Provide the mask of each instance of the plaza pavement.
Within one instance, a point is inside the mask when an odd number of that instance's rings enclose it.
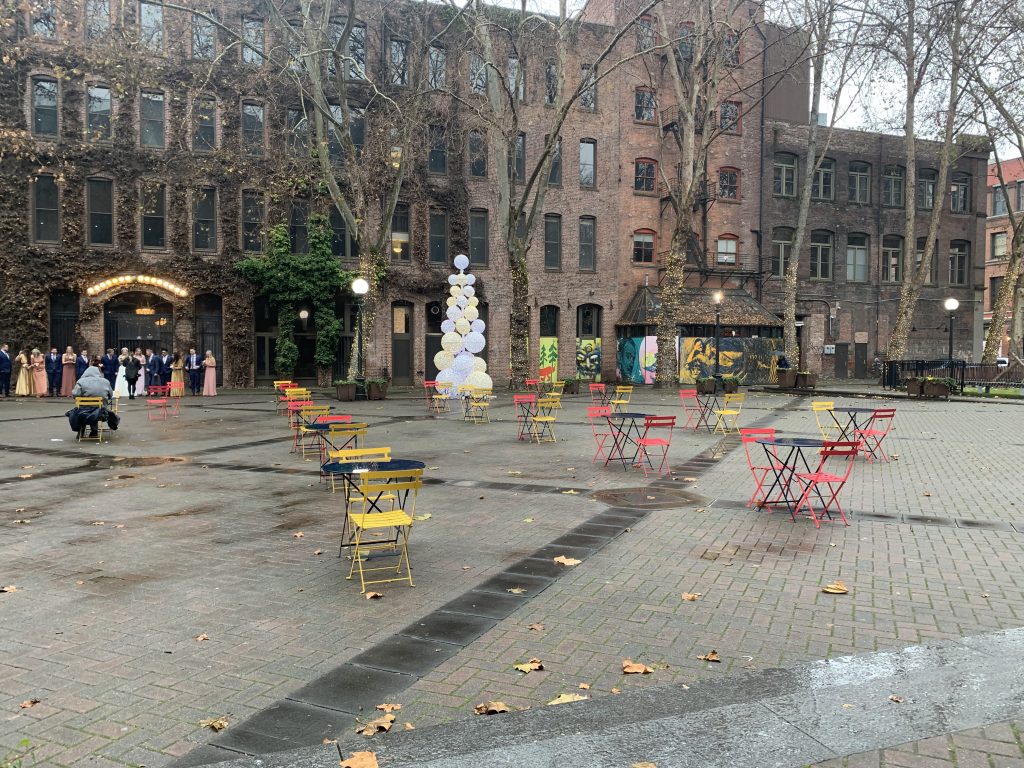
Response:
[[[676,432],[672,448],[675,482],[594,465],[583,397],[565,399],[555,445],[518,443],[508,395],[498,398],[492,425],[470,426],[451,416],[428,419],[419,398],[336,405],[371,422],[369,445],[391,444],[395,456],[425,460],[429,479],[417,511],[432,516],[413,528],[412,551],[416,589],[390,584],[379,601],[361,597],[337,555],[338,502],[317,483],[316,464],[290,454],[285,419],[274,415],[269,393],[230,392],[214,400],[186,400],[180,418],[148,423],[140,403],[128,404],[122,429],[105,445],[77,445],[63,417],[65,402],[0,401],[0,583],[18,588],[0,597],[0,756],[27,738],[34,748],[26,764],[51,766],[162,765],[228,758],[237,753],[202,745],[237,732],[363,654],[413,634],[419,617],[446,615],[474,595],[493,595],[508,573],[528,589],[455,645],[439,642],[444,658],[424,666],[388,699],[403,705],[399,719],[421,729],[471,718],[475,703],[501,699],[513,709],[537,707],[568,691],[597,698],[667,685],[688,684],[848,655],[877,652],[1020,627],[1024,531],[1019,468],[1024,451],[1017,424],[1024,411],[1017,403],[899,401],[891,464],[858,464],[843,497],[852,525],[814,525],[744,508],[752,488],[741,447],[706,433]],[[831,765],[1022,765],[1017,731],[1004,723],[960,737],[936,735],[897,750],[895,740]],[[762,422],[792,436],[816,433],[806,398],[751,392],[742,423]],[[642,411],[680,413],[674,394],[638,390],[633,401]],[[583,561],[552,576],[523,569],[556,549]],[[981,763],[955,762],[957,738],[983,757]],[[625,657],[651,665],[650,675],[622,675]],[[821,586],[839,578],[851,588],[847,596],[824,595]],[[197,723],[222,715],[231,725],[219,736]],[[338,714],[333,735],[350,734],[356,717]],[[542,658],[545,670],[523,675],[512,664]],[[613,511],[642,510],[629,523]],[[715,649],[722,663],[698,660]]]

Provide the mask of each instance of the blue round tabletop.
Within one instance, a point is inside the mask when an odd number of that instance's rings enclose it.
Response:
[[[334,461],[325,463],[321,468],[325,473],[336,474],[352,474],[368,472],[378,472],[405,471],[425,468],[425,463],[421,461],[397,459],[387,461],[361,462],[338,462]]]
[[[760,439],[756,441],[761,444],[782,446],[795,447],[819,448],[824,446],[824,441],[819,439],[807,438],[775,438],[773,439]]]
[[[651,414],[631,412],[623,412],[619,413],[613,413],[608,416],[609,419],[638,419],[645,418]]]
[[[351,428],[359,428],[367,426],[365,423],[339,422],[332,422],[320,423],[316,423],[304,425],[307,429],[319,431],[329,431],[332,426],[341,426]]]
[[[853,413],[869,412],[873,412],[877,409],[870,407],[837,407],[832,409],[834,412]]]

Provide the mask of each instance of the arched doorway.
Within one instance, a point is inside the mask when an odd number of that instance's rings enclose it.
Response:
[[[602,319],[602,309],[599,304],[581,304],[577,309],[576,350],[576,372],[578,377],[600,382],[602,365],[602,341],[601,337]]]
[[[198,354],[204,355],[207,350],[211,350],[217,362],[216,372],[218,385],[222,385],[225,362],[223,358],[223,306],[221,297],[214,294],[200,294],[195,297],[195,343]],[[184,355],[188,350],[177,350]]]
[[[122,348],[151,348],[157,352],[163,348],[171,351],[173,344],[173,305],[156,294],[140,291],[121,293],[104,304],[104,333],[105,347],[118,351]]]

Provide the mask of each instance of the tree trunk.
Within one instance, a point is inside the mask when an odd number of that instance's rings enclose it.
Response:
[[[1008,348],[1008,356],[1018,356],[1021,345],[1021,337],[1022,315],[1024,312],[1024,302],[1021,301],[1021,291],[1024,290],[1024,270],[1018,278],[1012,298],[1012,309],[1010,315],[1010,322]]]
[[[671,388],[679,384],[679,364],[676,346],[679,329],[682,296],[685,278],[686,244],[689,239],[690,231],[688,218],[684,216],[678,218],[665,264],[666,269],[661,285],[657,330],[658,347],[656,366],[655,386]]]
[[[991,320],[986,337],[982,360],[982,364],[993,364],[998,355],[1005,332],[1007,312],[1019,303],[1015,300],[1018,284],[1022,271],[1021,254],[1024,243],[1024,226],[1017,230],[1013,238],[1005,275],[993,303]]]
[[[514,244],[510,243],[510,274],[512,282],[512,298],[510,318],[510,388],[517,389],[522,388],[529,373],[530,308],[528,301],[529,281],[525,252],[516,252]]]

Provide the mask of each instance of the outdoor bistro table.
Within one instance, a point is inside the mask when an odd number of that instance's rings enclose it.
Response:
[[[799,501],[799,495],[794,495],[793,490],[795,475],[803,470],[809,473],[816,471],[817,463],[812,467],[808,459],[807,452],[812,451],[816,455],[824,445],[825,441],[811,438],[776,438],[756,440],[764,447],[768,462],[767,466],[772,467],[773,479],[772,485],[765,491],[761,507],[770,507],[771,503],[784,503],[795,520],[796,505]],[[784,456],[780,453],[779,449],[788,449]],[[778,489],[778,496],[773,498],[772,493]]]
[[[643,429],[644,421],[649,414],[633,412],[611,413],[607,418],[613,438],[613,446],[606,459],[605,466],[612,460],[618,460],[622,462],[624,470],[634,464],[639,451],[638,441],[643,437]],[[632,455],[628,456],[626,452],[631,444],[633,448]]]
[[[703,425],[709,432],[713,431],[714,427],[710,422],[710,418],[715,415],[715,411],[721,408],[717,392],[711,394],[707,394],[702,397],[699,393],[697,399],[701,411],[694,432]]]
[[[520,440],[526,440],[531,433],[532,423],[533,418],[537,415],[537,403],[536,398],[529,400],[520,400],[515,403],[518,410],[518,431],[517,438]]]
[[[876,409],[868,407],[836,407],[831,410],[832,418],[840,432],[839,440],[852,442],[857,441],[856,431],[865,428],[860,421],[862,415],[869,415],[874,413]],[[838,413],[848,414],[848,419],[845,427],[835,415]]]
[[[336,422],[325,422],[320,421],[305,425],[306,429],[316,431],[318,437],[329,450],[339,450],[350,447],[358,447],[358,430],[364,430],[368,427],[368,423]],[[340,424],[353,431],[345,436],[348,438],[340,445],[330,442],[329,435],[331,427]]]

